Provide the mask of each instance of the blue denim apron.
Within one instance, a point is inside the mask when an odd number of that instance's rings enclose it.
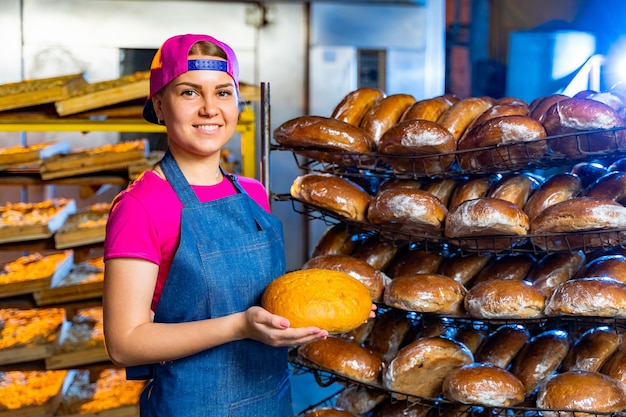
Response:
[[[250,198],[232,174],[223,173],[238,191],[235,195],[201,204],[168,150],[161,163],[162,170],[183,204],[180,242],[155,312],[154,321],[168,323],[186,322],[224,316],[243,311],[253,305],[259,305],[263,290],[275,278],[285,272],[284,240],[281,222],[266,211]],[[152,365],[152,380],[143,392],[140,401],[140,416],[145,417],[164,416],[171,417],[232,416],[293,417],[287,359],[287,349],[272,347],[250,339],[228,343],[181,359]]]

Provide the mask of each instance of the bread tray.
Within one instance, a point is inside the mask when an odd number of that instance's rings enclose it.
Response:
[[[492,236],[466,237],[453,239],[442,236],[435,236],[411,233],[398,229],[345,218],[333,212],[300,201],[287,194],[278,194],[273,197],[278,201],[291,201],[294,211],[305,216],[311,220],[320,220],[329,226],[344,222],[349,228],[368,233],[376,233],[383,239],[389,241],[398,246],[410,245],[416,248],[450,254],[458,252],[470,254],[493,254],[497,255],[517,253],[546,254],[561,252],[571,252],[580,250],[587,252],[599,250],[604,251],[613,250],[617,248],[626,248],[626,229],[612,229],[592,230],[558,234],[532,234],[516,236]]]
[[[303,361],[297,354],[297,349],[292,349],[289,354],[289,360],[294,374],[312,373],[317,383],[322,387],[327,387],[335,383],[348,387],[356,385],[369,389],[388,392],[395,401],[405,402],[407,407],[418,406],[426,407],[431,410],[428,414],[433,416],[442,415],[464,417],[483,417],[487,415],[494,417],[544,417],[546,412],[552,412],[556,415],[569,416],[601,417],[605,416],[622,417],[626,416],[626,412],[598,412],[579,410],[568,410],[542,409],[525,405],[510,407],[493,407],[470,405],[454,402],[441,398],[434,399],[418,397],[402,392],[390,390],[378,384],[370,384],[362,382],[343,376],[334,374],[331,370],[325,369],[309,362]],[[533,404],[535,400],[534,396],[529,396],[524,403]]]
[[[273,144],[272,149],[288,151],[292,152],[298,167],[305,171],[324,172],[347,176],[370,176],[387,178],[391,176],[400,179],[447,177],[514,172],[522,170],[543,169],[571,165],[573,161],[577,162],[607,159],[614,160],[626,154],[626,126],[617,128],[578,132],[552,136],[521,142],[502,144],[466,150],[459,150],[443,154],[419,155],[384,155],[376,153],[355,153],[332,151],[320,148],[290,147]],[[552,145],[561,141],[570,141],[569,149],[574,149],[574,153],[566,154],[555,152]],[[598,138],[603,140],[601,149],[592,149]],[[538,154],[536,147],[545,142],[545,151]],[[400,169],[391,168],[397,162],[401,162]]]

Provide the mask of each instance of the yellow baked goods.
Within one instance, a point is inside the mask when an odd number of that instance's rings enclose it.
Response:
[[[365,285],[345,272],[313,268],[289,272],[275,279],[266,289],[262,297],[262,306],[271,312],[289,319],[291,327],[301,327],[314,326],[325,329],[331,333],[342,333],[355,329],[367,320],[371,311],[372,303],[369,291]]]
[[[0,271],[0,285],[31,280],[41,279],[51,277],[54,273],[58,265],[66,260],[69,256],[73,256],[72,251],[64,251],[66,252],[51,254],[46,256],[37,252],[22,256],[10,262],[6,263]]]
[[[57,371],[16,371],[0,372],[0,411],[8,411],[17,410],[28,407],[39,407],[44,405],[55,396],[59,393],[68,371],[64,370]]]
[[[0,349],[24,346],[32,344],[43,344],[53,341],[59,328],[62,324],[66,317],[65,310],[61,308],[33,309],[25,309],[9,308],[0,310],[0,325],[2,326],[0,332]]]

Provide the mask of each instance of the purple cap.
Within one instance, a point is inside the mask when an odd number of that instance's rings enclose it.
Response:
[[[150,71],[150,94],[143,110],[143,116],[148,122],[159,124],[151,99],[153,96],[178,76],[191,70],[216,70],[226,72],[233,80],[238,91],[239,65],[234,51],[226,44],[208,35],[196,34],[186,34],[172,37],[166,40],[154,56]],[[193,45],[201,41],[210,42],[220,47],[225,53],[227,57],[227,61],[207,59],[188,60],[189,51]]]

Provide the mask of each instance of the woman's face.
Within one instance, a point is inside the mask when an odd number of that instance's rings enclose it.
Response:
[[[233,79],[225,72],[210,70],[193,70],[185,73],[176,78],[153,98],[155,111],[159,119],[163,120],[167,128],[170,147],[174,146],[185,152],[200,156],[207,156],[219,153],[220,149],[227,143],[234,133],[237,125],[239,113],[237,93]],[[202,56],[190,56],[189,59],[221,59],[221,58]]]

